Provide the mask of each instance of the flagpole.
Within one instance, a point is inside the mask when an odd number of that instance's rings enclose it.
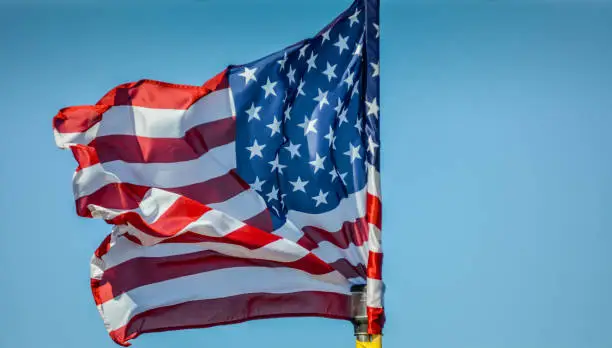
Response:
[[[367,285],[360,285],[351,287],[351,300],[352,316],[356,341],[356,348],[382,348],[382,326],[384,322],[384,312],[382,312],[382,295],[384,291],[381,278],[382,256],[380,248],[380,241],[370,240],[370,256],[367,260],[379,260],[371,266],[368,263]],[[363,102],[380,103],[380,75],[379,71],[380,57],[380,0],[362,0],[365,7],[365,44],[363,48],[363,56],[365,64],[365,93],[360,97],[364,98]],[[379,137],[378,113],[376,116],[376,120],[372,119],[368,121],[371,128],[375,134],[375,138]],[[380,193],[380,183],[377,179],[370,184],[376,187],[375,191]],[[376,230],[370,232],[370,238],[376,235]],[[370,302],[370,310],[371,319],[368,315],[368,302]],[[372,259],[372,255],[378,256]],[[373,180],[369,176],[368,180]],[[369,334],[374,332],[379,334]]]
[[[351,298],[352,320],[354,328],[354,333],[356,340],[356,348],[382,348],[382,335],[372,335],[368,334],[368,323],[367,306],[366,285],[356,285],[351,287]]]

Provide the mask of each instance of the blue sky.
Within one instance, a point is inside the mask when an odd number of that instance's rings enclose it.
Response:
[[[385,339],[387,347],[452,348],[605,348],[612,346],[612,119],[612,4],[601,1],[434,1],[382,1],[382,172],[384,203],[384,235],[388,322]],[[128,5],[117,0],[51,1],[0,1],[0,97],[3,112],[0,209],[3,213],[0,237],[0,328],[0,347],[113,347],[94,306],[89,289],[89,258],[110,228],[102,222],[76,217],[70,183],[75,164],[70,153],[54,147],[50,119],[63,106],[93,103],[114,85],[144,78],[199,85],[231,63],[246,63],[314,34],[347,6],[350,0],[283,0],[135,1]],[[245,347],[292,348],[353,346],[351,324],[327,319],[276,319],[208,329],[145,335],[134,341],[134,347]]]

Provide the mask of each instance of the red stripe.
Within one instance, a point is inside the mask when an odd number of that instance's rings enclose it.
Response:
[[[107,93],[97,104],[114,106],[123,105],[139,106],[160,109],[181,109],[186,110],[199,99],[213,91],[228,88],[227,69],[210,80],[203,86],[182,85],[150,80],[141,80],[137,82],[128,83],[117,86]]]
[[[83,132],[95,125],[102,119],[102,115],[111,107],[104,105],[91,105],[89,106],[74,106],[61,109],[53,119],[53,128],[62,133],[76,133]]]
[[[252,226],[258,229],[269,233],[273,232],[273,223],[268,209],[264,209],[264,210],[255,216],[244,221],[245,224]]]
[[[77,172],[83,169],[100,163],[97,151],[92,147],[79,144],[71,145],[70,148],[78,164],[78,166],[76,170]]]
[[[367,207],[366,216],[368,223],[374,224],[376,226],[381,230],[382,220],[382,204],[379,198],[375,196],[368,193],[367,196]]]
[[[95,192],[87,196],[81,197],[76,200],[77,215],[84,217],[92,217],[87,205],[92,204],[104,207],[110,209],[129,210],[138,208],[139,204],[150,189],[149,187],[136,185],[127,183],[112,183],[104,186]]]
[[[110,249],[111,245],[111,234],[109,234],[105,238],[100,245],[96,250],[94,254],[96,257],[100,258],[106,254],[107,254]]]
[[[382,328],[386,320],[384,310],[383,308],[367,307],[368,323],[368,334],[375,335],[382,334]]]
[[[97,137],[89,144],[95,151],[101,163],[120,160],[130,163],[172,163],[197,159],[210,150],[216,147],[228,144],[235,141],[235,120],[233,116],[197,126],[187,131],[183,138],[150,138],[131,135],[112,135]],[[85,168],[87,163],[79,161],[80,167]]]
[[[268,244],[283,238],[266,232],[249,225],[245,225],[226,235],[217,237],[204,235],[192,232],[186,232],[171,238],[165,240],[161,243],[204,243],[208,242],[215,243],[224,243],[242,246],[248,249],[253,250],[260,248]]]
[[[191,105],[204,96],[214,91],[229,88],[229,84],[227,70],[225,70],[201,86],[194,86],[174,84],[150,80],[142,80],[117,86],[110,91],[95,105],[68,107],[60,110],[53,120],[53,126],[59,133],[75,133],[84,132],[102,120],[102,115],[112,106],[128,105],[162,109],[188,109]]]
[[[335,293],[317,292],[299,292],[288,294],[276,294],[260,293],[240,295],[216,299],[192,301],[171,306],[156,308],[137,315],[131,319],[127,325],[111,332],[110,336],[117,343],[124,346],[129,346],[128,341],[144,333],[196,328],[204,328],[220,325],[233,324],[256,319],[291,317],[303,317],[312,316],[346,320],[350,320],[350,296]]]
[[[203,182],[176,188],[169,188],[164,190],[184,196],[206,205],[210,204],[223,202],[241,193],[250,187],[247,183],[242,180],[234,170],[230,170],[227,174]]]
[[[357,246],[361,246],[368,240],[369,232],[368,226],[365,218],[360,218],[353,222],[344,222],[340,230],[333,233],[317,227],[309,226],[302,228],[304,235],[297,243],[309,250],[313,250],[322,242],[327,241],[342,249],[348,248],[351,243]]]
[[[344,259],[340,259],[336,261],[329,264],[330,266],[341,274],[347,279],[358,278],[366,279],[366,267],[362,264],[355,266],[351,264],[348,260]]]
[[[212,78],[205,82],[202,87],[207,90],[211,91],[215,91],[223,89],[226,89],[230,87],[229,82],[229,71],[226,69]]]
[[[373,279],[377,279],[382,280],[382,270],[383,254],[381,253],[370,251],[369,254],[367,268],[367,277]]]
[[[151,258],[141,257],[132,259],[104,271],[101,279],[91,279],[92,290],[96,304],[101,304],[135,288],[181,277],[230,268],[245,267],[290,268],[301,270],[310,274],[319,275],[331,273],[334,269],[312,254],[307,255],[299,260],[291,262],[283,262],[259,259],[228,256],[212,250],[205,250],[200,252],[162,257],[155,257]]]

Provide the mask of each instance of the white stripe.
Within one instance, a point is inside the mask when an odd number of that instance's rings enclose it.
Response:
[[[209,204],[208,207],[222,212],[240,221],[244,221],[257,215],[267,208],[264,200],[258,193],[251,189],[248,189],[235,196],[228,200],[219,203]]]
[[[383,281],[377,279],[367,278],[366,299],[368,307],[379,308],[383,308],[383,296],[384,288]]]
[[[105,265],[103,260],[93,255],[90,262],[90,278],[94,279],[101,280],[105,269]]]
[[[302,236],[304,235],[302,231],[295,226],[291,221],[287,220],[281,227],[273,231],[273,234],[277,235],[291,241],[295,243],[299,241]]]
[[[368,193],[381,199],[380,180],[380,175],[376,168],[370,164],[368,164],[367,167],[368,174],[367,187],[367,191]]]
[[[108,184],[115,183],[129,183],[138,185],[162,188],[175,188],[203,182],[225,174],[236,167],[235,143],[233,142],[213,149],[196,159],[188,161],[169,163],[127,163],[120,160],[97,164],[83,169],[76,173],[73,180],[73,188],[75,199],[91,194]]]
[[[365,188],[360,191],[351,194],[340,202],[337,207],[327,212],[319,214],[312,214],[290,210],[287,215],[287,219],[293,223],[297,229],[301,229],[307,226],[318,227],[330,232],[334,232],[340,230],[345,222],[352,222],[365,216],[366,192]]]
[[[237,116],[236,111],[234,99],[233,92],[231,88],[232,87],[228,88],[229,100],[231,115],[236,116]]]
[[[366,242],[361,246],[357,246],[351,243],[346,249],[342,249],[331,243],[324,240],[323,242],[319,243],[317,248],[313,249],[311,252],[327,263],[332,263],[341,259],[347,259],[354,267],[360,264],[367,265],[368,255],[368,246]]]
[[[211,242],[199,243],[176,243],[158,244],[150,246],[142,246],[132,242],[124,237],[120,237],[108,252],[100,258],[92,259],[92,278],[99,276],[106,270],[132,259],[141,257],[152,258],[160,258],[195,253],[209,250],[218,252],[225,255],[242,258],[267,260],[281,262],[293,262],[302,258],[308,254],[308,251],[286,240],[280,240],[270,243],[263,247],[253,250],[240,246],[231,244]]]
[[[186,226],[181,232],[189,231],[206,236],[217,237],[222,237],[244,226],[245,224],[239,220],[232,217],[218,210],[211,210],[202,215],[200,218]]]
[[[81,133],[61,133],[54,129],[54,134],[56,145],[61,148],[67,148],[71,145],[76,144],[88,145],[96,136],[100,125],[100,123],[97,123],[86,131]]]
[[[277,294],[307,291],[317,291],[348,294],[350,285],[338,272],[334,272],[319,276],[312,275],[295,269],[285,268],[243,267],[239,268],[231,268],[202,273],[173,279],[144,286],[126,292],[98,306],[108,330],[115,330],[127,324],[131,318],[138,314],[155,308],[193,301],[219,298],[252,293],[272,293]]]
[[[223,89],[211,93],[203,97],[186,110],[149,108],[138,106],[113,106],[103,114],[97,136],[116,135],[130,135],[153,138],[182,138],[188,130],[196,126],[233,116],[230,105],[228,89]]]
[[[370,249],[370,251],[380,253],[382,252],[381,239],[381,232],[379,228],[373,224],[369,223],[368,225],[369,229],[369,236],[368,241]]]

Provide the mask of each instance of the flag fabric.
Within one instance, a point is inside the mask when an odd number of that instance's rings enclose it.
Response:
[[[114,227],[95,253],[91,262],[91,286],[95,302],[112,339],[123,346],[142,333],[212,326],[262,318],[304,316],[350,319],[350,286],[367,284],[369,333],[380,334],[384,323],[382,278],[379,110],[378,0],[358,0],[317,35],[249,64],[229,67],[200,87],[144,80],[115,87],[94,105],[70,107],[60,110],[52,122],[57,146],[71,150],[78,164],[72,183],[78,216],[103,219]]]

